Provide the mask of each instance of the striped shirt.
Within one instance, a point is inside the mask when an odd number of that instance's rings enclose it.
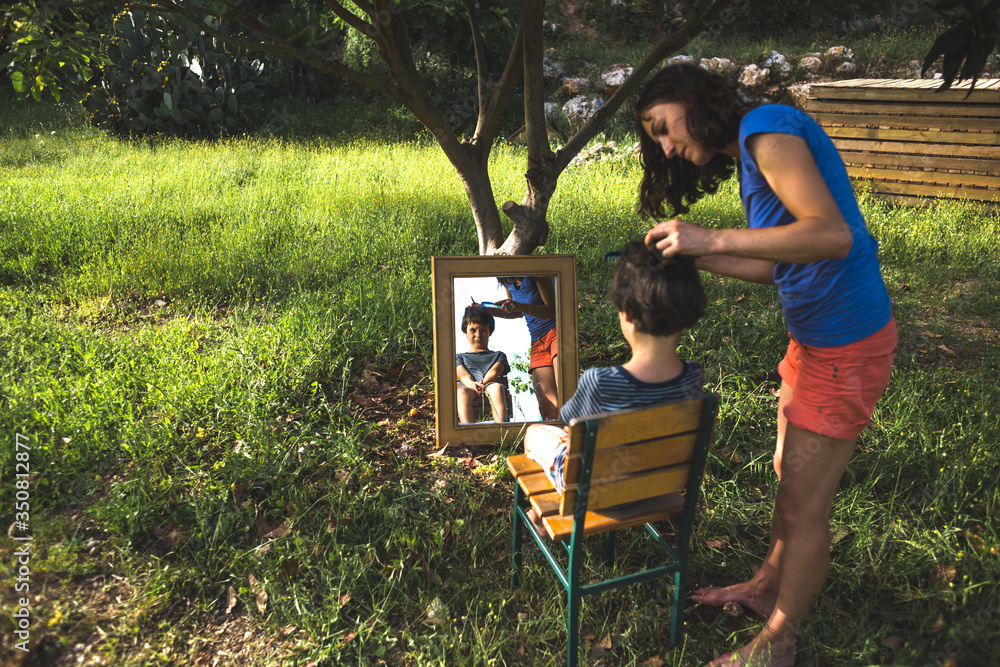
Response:
[[[683,372],[666,382],[648,383],[637,379],[620,366],[587,369],[581,377],[575,395],[561,408],[560,415],[563,422],[567,424],[572,420],[610,411],[655,404],[660,402],[689,398],[699,395],[703,390],[703,375],[701,367],[696,363],[685,360]],[[564,465],[566,454],[566,444],[561,444],[547,452],[525,452],[534,460],[540,464],[557,490],[562,493],[564,489]]]

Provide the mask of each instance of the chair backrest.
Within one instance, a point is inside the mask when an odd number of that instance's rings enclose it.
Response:
[[[578,510],[577,501],[585,490],[586,510],[593,511],[688,489],[693,466],[699,483],[703,472],[718,402],[718,395],[705,393],[694,398],[584,417],[570,421],[568,447],[564,470],[565,492],[561,501],[560,512],[564,517]]]

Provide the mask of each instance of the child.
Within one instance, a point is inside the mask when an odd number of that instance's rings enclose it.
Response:
[[[632,241],[624,247],[614,274],[611,297],[618,310],[621,330],[632,351],[632,358],[624,365],[589,369],[581,376],[576,393],[561,409],[560,416],[564,424],[575,418],[619,409],[696,396],[702,392],[702,370],[696,363],[683,361],[677,355],[676,348],[683,331],[696,323],[704,314],[706,299],[693,258],[676,256],[666,259],[648,249],[642,242]],[[560,494],[564,488],[563,471],[567,433],[563,428],[537,424],[529,427],[525,437],[525,454],[541,465]]]
[[[469,352],[456,354],[458,386],[458,403],[459,423],[475,423],[474,405],[480,403],[484,394],[490,401],[494,423],[507,422],[507,400],[506,377],[510,370],[506,355],[501,351],[489,351],[489,339],[495,328],[495,318],[477,303],[466,308],[461,325],[461,330],[467,337],[469,344]]]

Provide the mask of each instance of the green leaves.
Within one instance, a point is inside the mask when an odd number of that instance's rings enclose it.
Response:
[[[104,68],[100,84],[86,100],[86,107],[93,112],[92,123],[118,134],[162,134],[177,136],[216,138],[245,128],[259,116],[262,88],[268,82],[258,61],[246,62],[239,53],[229,53],[221,43],[194,29],[180,17],[133,12],[124,14],[116,21],[115,30],[107,45],[108,63]],[[216,21],[211,21],[217,31],[226,29]]]
[[[939,90],[948,90],[955,80],[972,79],[972,88],[984,68],[988,57],[1000,42],[1000,0],[939,0],[934,9],[949,19],[953,26],[937,38],[923,61],[922,68],[926,69],[943,56],[942,70],[943,82]]]
[[[97,36],[89,32],[87,24],[79,20],[72,11],[56,0],[39,0],[35,2],[0,5],[0,10],[3,14],[0,30],[8,32],[9,51],[0,58],[0,69],[11,69],[10,78],[17,97],[22,99],[30,95],[38,101],[47,88],[58,101],[60,89],[69,88],[90,80],[93,75],[92,63],[103,59],[97,48]]]

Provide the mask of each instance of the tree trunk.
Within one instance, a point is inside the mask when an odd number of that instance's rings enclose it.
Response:
[[[488,171],[487,159],[476,159],[478,151],[471,143],[462,145],[470,154],[469,159],[462,161],[463,167],[456,167],[469,201],[477,233],[479,255],[496,254],[504,240],[501,221]]]

